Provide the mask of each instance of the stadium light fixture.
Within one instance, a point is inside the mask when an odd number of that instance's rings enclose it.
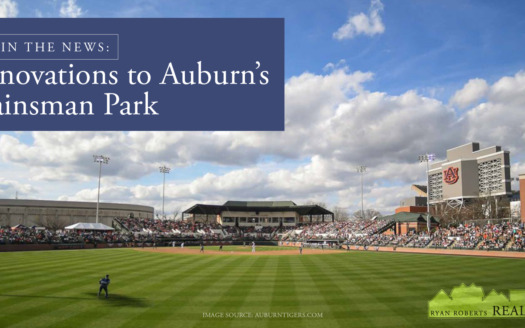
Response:
[[[427,228],[429,235],[431,231],[430,214],[430,210],[429,197],[430,191],[429,166],[429,162],[435,160],[436,157],[435,154],[426,154],[422,155],[419,155],[418,158],[420,162],[425,162],[426,164],[427,189]]]
[[[361,175],[361,209],[362,219],[365,219],[364,214],[364,205],[363,186],[363,175],[366,171],[367,166],[361,165],[356,168],[358,173],[362,174]]]
[[[163,175],[163,186],[162,205],[162,217],[165,218],[164,203],[165,205],[165,177],[166,173],[170,174],[169,173],[171,169],[170,168],[165,166],[161,166],[160,168],[159,166],[159,170]]]
[[[99,169],[98,188],[97,204],[96,211],[96,223],[99,223],[99,208],[100,192],[101,172],[102,163],[103,164],[108,164],[110,159],[109,157],[101,155],[93,155],[94,162],[99,164]]]

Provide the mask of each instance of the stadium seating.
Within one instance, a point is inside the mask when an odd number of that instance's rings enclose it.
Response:
[[[214,223],[206,223],[136,218],[115,218],[113,225],[117,231],[108,232],[52,231],[35,227],[0,227],[0,244],[58,244],[81,243],[139,243],[157,241],[164,242],[181,240],[232,241],[249,241],[256,240],[310,243],[320,243],[326,241],[333,243],[357,246],[387,246],[425,248],[443,248],[523,251],[525,246],[524,224],[510,222],[480,225],[469,223],[461,224],[456,227],[441,227],[429,234],[425,232],[402,234],[395,234],[391,231],[385,232],[392,225],[392,221],[384,220],[361,220],[304,224],[292,227],[240,227],[224,226]]]

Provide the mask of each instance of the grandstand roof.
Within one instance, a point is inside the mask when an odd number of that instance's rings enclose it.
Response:
[[[294,206],[296,206],[296,204],[292,201],[228,201],[224,203],[224,206],[242,206],[246,207],[249,206],[270,207]]]
[[[0,207],[16,207],[51,208],[79,209],[86,210],[95,209],[97,205],[97,202],[62,201],[46,200],[18,199],[0,199]],[[100,210],[128,210],[133,211],[133,210],[149,212],[153,213],[153,207],[141,205],[129,204],[100,202],[99,205]]]
[[[65,227],[66,230],[92,230],[103,231],[107,231],[116,230],[113,228],[108,226],[101,223],[78,223]]]
[[[185,214],[207,214],[218,215],[225,211],[272,212],[295,211],[300,215],[332,215],[334,213],[318,205],[297,205],[292,202],[243,202],[229,201],[222,205],[217,205],[197,204],[184,211]]]
[[[397,222],[426,222],[426,213],[416,213],[404,212],[400,212],[395,214],[387,216],[379,217],[378,220],[393,220]],[[430,218],[431,222],[438,223],[439,223],[439,218],[435,217],[431,215]]]
[[[427,186],[425,185],[421,185],[413,184],[411,188],[416,192],[418,196],[425,197],[427,196]]]

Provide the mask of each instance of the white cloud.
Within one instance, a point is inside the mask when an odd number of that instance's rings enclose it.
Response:
[[[279,169],[267,172],[258,167],[252,167],[233,170],[224,174],[207,173],[191,181],[182,183],[174,183],[168,180],[166,184],[166,209],[179,207],[185,209],[196,203],[220,204],[227,200],[243,199],[258,200],[292,200],[300,204],[312,200],[326,202],[331,207],[336,205],[352,211],[360,207],[360,176],[356,173],[354,164],[314,156],[309,162],[292,169]],[[385,212],[391,212],[398,206],[401,199],[411,196],[412,192],[408,186],[412,183],[421,182],[424,178],[424,167],[414,161],[413,163],[385,163],[370,166],[364,177],[364,193],[367,205]],[[135,203],[153,206],[157,209],[161,208],[162,184],[129,186],[115,185],[103,181],[101,191],[101,201]],[[97,196],[97,187],[80,190],[72,195],[61,195],[58,199],[65,200],[94,201]],[[390,186],[382,185],[378,181],[396,182]],[[333,194],[339,196],[335,201],[330,198]]]
[[[22,184],[17,181],[5,179],[0,177],[0,198],[9,198],[13,199],[18,194],[20,198],[26,198],[30,195],[36,194],[36,189],[28,184]]]
[[[69,0],[62,2],[60,9],[60,17],[69,18],[77,18],[83,15],[84,15],[84,11],[82,9],[76,2],[76,0]]]
[[[486,81],[482,79],[476,78],[477,79],[472,79],[467,82],[462,89],[458,90],[452,97],[449,102],[453,105],[456,105],[460,108],[465,108],[477,102],[487,95],[489,90],[489,86]]]
[[[0,155],[4,162],[28,168],[33,182],[43,184],[37,180],[55,181],[59,184],[67,182],[77,185],[81,182],[90,183],[96,180],[97,168],[91,157],[92,153],[111,156],[111,163],[104,167],[102,199],[108,201],[143,203],[158,206],[161,192],[161,185],[133,185],[133,181],[157,171],[159,165],[167,163],[174,169],[200,162],[238,167],[224,174],[210,172],[190,181],[168,185],[167,194],[169,204],[187,205],[197,201],[220,203],[227,199],[291,199],[296,201],[321,200],[331,204],[342,203],[354,204],[359,197],[349,200],[329,199],[339,192],[360,183],[355,171],[356,164],[366,164],[371,168],[366,177],[369,186],[380,180],[395,184],[406,184],[423,178],[410,169],[418,153],[455,145],[455,139],[461,136],[456,132],[441,134],[442,128],[453,128],[457,119],[453,111],[437,100],[423,97],[412,91],[398,96],[366,91],[363,84],[373,78],[370,72],[351,72],[345,67],[333,68],[331,72],[321,75],[306,73],[291,78],[286,84],[286,132],[32,132],[33,142],[26,144],[11,135],[0,135]],[[60,199],[96,200],[96,189],[90,187],[67,194],[61,192]],[[267,156],[274,157],[271,167],[266,170],[259,160]],[[283,160],[294,161],[302,161],[286,168],[279,163]],[[422,128],[428,122],[436,122],[424,134]],[[400,200],[394,200],[387,208],[395,207]],[[122,181],[127,181],[128,187],[122,187]]]
[[[33,132],[34,144],[27,145],[11,135],[0,135],[0,143],[3,147],[0,151],[1,158],[5,161],[20,164],[28,167],[32,180],[75,181],[85,181],[90,179],[97,170],[92,158],[92,154],[103,154],[111,157],[110,165],[105,166],[104,171],[109,176],[118,176],[123,178],[132,179],[140,178],[150,170],[154,170],[155,164],[150,161],[144,161],[142,155],[138,155],[135,149],[126,143],[127,135],[121,132]]]
[[[392,214],[395,210],[400,205],[400,201],[406,198],[415,196],[408,186],[404,185],[387,186],[375,185],[365,185],[364,198],[364,209],[376,209],[384,215]],[[339,191],[338,193],[340,201],[338,206],[346,209],[351,213],[352,213],[361,208],[360,186],[358,187],[353,187]]]
[[[7,18],[16,17],[18,14],[18,6],[16,1],[12,0],[0,0],[0,18]]]
[[[362,12],[354,16],[349,17],[346,23],[340,27],[337,31],[333,33],[333,38],[338,40],[351,39],[362,34],[369,36],[371,36],[384,33],[385,29],[380,13],[383,11],[384,7],[380,0],[371,0],[371,2],[368,15]]]
[[[489,88],[487,102],[482,103],[468,111],[465,116],[466,123],[468,128],[467,140],[476,140],[482,142],[487,145],[500,145],[511,151],[511,156],[516,156],[525,152],[525,112],[523,109],[525,106],[525,72],[521,71],[513,76],[504,77],[496,82]]]
[[[323,74],[304,73],[289,79],[286,84],[286,132],[33,132],[30,139],[27,135],[0,134],[0,165],[3,172],[10,172],[10,180],[29,182],[44,199],[96,200],[96,180],[99,169],[92,159],[92,154],[103,154],[111,157],[110,164],[103,167],[102,200],[144,204],[160,208],[162,187],[153,175],[158,173],[158,166],[168,164],[175,174],[180,167],[190,167],[198,163],[204,165],[190,178],[167,176],[166,208],[187,207],[196,202],[221,203],[228,199],[289,199],[301,203],[311,199],[346,208],[352,212],[360,207],[360,179],[354,168],[361,164],[369,166],[365,178],[365,200],[368,205],[386,213],[397,207],[401,199],[411,195],[410,183],[424,183],[424,169],[417,161],[417,154],[434,152],[443,158],[445,150],[470,141],[479,141],[484,146],[499,145],[511,150],[513,163],[525,150],[525,71],[503,78],[487,88],[486,101],[458,115],[450,105],[433,98],[423,96],[412,90],[399,95],[366,91],[365,83],[374,77],[370,72],[350,72],[348,68],[335,66]]]

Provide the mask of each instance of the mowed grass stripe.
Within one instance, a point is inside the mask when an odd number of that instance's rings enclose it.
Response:
[[[175,263],[172,255],[161,255],[164,261],[164,265],[150,266],[141,273],[144,278],[131,281],[124,289],[112,291],[110,288],[110,300],[101,299],[97,307],[79,313],[64,320],[60,320],[56,325],[58,327],[70,327],[75,324],[79,327],[95,327],[112,326],[111,322],[122,323],[134,317],[151,308],[157,300],[151,294],[151,290],[156,291],[163,286],[172,284],[174,279],[173,271],[167,269],[176,264]],[[185,267],[180,273],[185,274],[195,270],[204,270],[211,265],[221,262],[220,260],[211,258],[208,259],[202,258],[200,259],[193,259],[192,264]],[[113,306],[114,302],[118,305],[121,299],[131,306],[120,309]]]
[[[382,265],[382,254],[369,252],[365,257],[359,256],[355,256],[353,261],[344,262],[347,267],[331,266],[336,270],[340,271],[343,276],[350,268],[357,267],[364,273],[360,277],[362,289],[371,295],[376,295],[375,299],[362,300],[362,303],[367,305],[373,310],[378,309],[381,305],[386,306],[391,310],[390,313],[402,313],[405,320],[414,313],[419,314],[426,310],[426,301],[434,295],[426,295],[422,294],[423,289],[415,283],[420,281],[423,282],[427,279],[423,268],[428,264],[414,262],[404,263],[405,258],[390,265]],[[370,261],[371,257],[379,259],[376,261]]]
[[[81,301],[85,302],[87,298],[94,298],[98,289],[98,280],[102,274],[90,272],[83,272],[83,274],[73,275],[67,279],[62,280],[58,280],[51,284],[51,287],[44,289],[36,288],[33,293],[24,297],[12,297],[2,302],[9,302],[10,306],[4,309],[0,318],[4,317],[3,319],[12,324],[23,321],[31,317],[27,314],[46,313],[52,312],[57,309],[59,304],[63,304],[66,306],[70,304],[75,304]],[[144,265],[145,268],[152,264],[159,263],[166,260],[161,257],[156,260]],[[38,300],[31,306],[26,306],[25,303],[31,300],[31,295]],[[126,271],[131,267],[136,267],[136,263],[132,262],[128,262],[124,267]],[[89,269],[82,266],[75,269],[85,271]],[[143,259],[136,259],[137,263],[143,263]],[[127,262],[122,260],[114,263],[122,264]],[[75,267],[70,264],[68,271]],[[129,257],[125,254],[121,254],[128,259]]]
[[[440,286],[450,286],[450,282],[446,282],[448,276],[441,274],[440,269],[454,267],[456,271],[462,267],[460,258],[445,257],[431,258],[433,256],[409,257],[413,254],[395,254],[402,257],[390,266],[376,265],[382,261],[369,260],[372,258],[385,256],[380,254],[370,254],[360,257],[351,265],[357,265],[367,273],[361,277],[363,284],[369,293],[386,296],[379,296],[380,301],[390,301],[390,306],[399,313],[409,322],[408,326],[427,326],[429,322],[426,316],[428,301],[443,287],[434,287],[436,279],[442,282]],[[470,266],[477,265],[479,271],[479,264],[488,260],[495,260],[499,263],[501,259],[479,258],[471,258],[463,268],[470,279],[477,277],[469,272],[473,272]],[[477,327],[498,326],[494,321],[500,321],[499,326],[509,321],[493,320],[488,321],[484,320],[469,320],[469,326]],[[433,326],[454,327],[464,327],[463,320],[449,320],[445,322],[440,320],[433,320]],[[391,277],[397,275],[404,275],[412,278],[408,280],[398,281],[394,278],[391,284],[378,281],[378,277]],[[385,290],[385,286],[391,286],[400,284],[403,285],[395,289],[410,290],[410,295],[405,295],[401,292],[393,290]],[[491,267],[503,276],[505,271],[497,267]],[[429,279],[427,273],[439,278]],[[374,307],[379,303],[371,302],[370,307]],[[382,323],[375,326],[386,326]],[[516,267],[515,263],[511,267]],[[457,287],[458,283],[453,285]]]
[[[399,306],[407,298],[403,293],[404,290],[397,285],[391,283],[388,275],[380,276],[374,274],[377,267],[369,262],[360,262],[362,272],[356,272],[359,276],[359,283],[355,283],[355,280],[350,278],[347,271],[339,265],[342,263],[348,264],[353,259],[349,253],[349,256],[337,257],[319,257],[319,262],[318,267],[341,291],[347,295],[352,295],[359,300],[359,310],[363,313],[370,312],[382,314],[379,316],[367,315],[369,321],[375,326],[410,326],[408,322],[403,315],[398,315],[404,311]],[[399,295],[400,298],[394,302],[381,298],[386,295]],[[348,308],[342,311],[344,316],[344,311],[352,311]]]
[[[258,258],[252,257],[241,257],[229,265],[224,269],[209,275],[208,281],[213,282],[201,288],[196,296],[189,299],[185,298],[185,303],[175,312],[165,318],[170,322],[177,323],[178,325],[191,326],[202,326],[203,312],[210,312],[214,306],[220,306],[225,297],[236,299],[236,289],[243,281],[248,276],[252,273],[259,264]],[[232,305],[230,312],[235,306],[235,301],[228,304]],[[230,279],[238,285],[232,285],[229,281]],[[165,327],[160,322],[157,327]],[[234,259],[237,256],[227,256]],[[197,286],[201,286],[203,284],[198,282]]]
[[[307,313],[318,313],[323,312],[319,304],[319,300],[316,301],[312,299],[312,290],[317,288],[311,279],[308,279],[307,274],[299,269],[301,265],[302,256],[297,257],[287,257],[288,261],[284,262],[282,274],[288,278],[290,285],[290,292],[294,294],[295,301],[291,304],[288,311],[293,312],[293,311]],[[314,327],[325,326],[325,318],[299,318],[292,324],[303,327]],[[271,327],[271,322],[266,326]],[[293,307],[295,303],[296,308]]]
[[[124,322],[123,326],[128,327],[158,327],[169,326],[168,322],[175,322],[176,319],[185,320],[189,326],[193,320],[198,320],[202,314],[199,310],[200,308],[199,298],[209,287],[221,282],[216,278],[235,270],[240,265],[247,260],[239,257],[229,257],[223,258],[203,255],[199,255],[205,258],[219,259],[211,263],[203,270],[196,270],[188,274],[185,282],[181,284],[173,284],[170,293],[161,298],[156,298],[156,304],[132,319]],[[170,316],[170,320],[166,319]]]
[[[235,293],[235,299],[232,303],[230,297],[224,300],[225,307],[225,311],[237,313],[244,313],[253,316],[258,312],[264,311],[270,305],[271,299],[271,292],[275,286],[278,258],[274,256],[258,256],[257,268],[251,272],[249,276],[242,280],[240,287],[242,288]],[[227,319],[228,327],[237,327],[255,326],[262,321],[252,318],[234,318]]]
[[[220,259],[209,257],[204,257],[196,258],[193,256],[179,256],[167,255],[161,254],[168,259],[167,265],[152,267],[147,271],[143,271],[139,276],[133,277],[128,286],[136,286],[133,288],[128,288],[120,293],[142,300],[143,305],[133,307],[132,312],[125,308],[118,309],[104,313],[104,315],[86,322],[85,327],[100,327],[105,325],[109,327],[130,326],[126,322],[130,321],[162,303],[162,299],[173,295],[174,291],[172,288],[175,284],[184,285],[192,280],[192,274],[197,271],[205,271],[211,266],[221,263]]]
[[[311,255],[301,257],[299,263],[301,266],[299,270],[308,277],[308,282],[312,284],[312,289],[310,295],[311,299],[316,303],[319,302],[319,312],[323,313],[322,323],[324,326],[335,327],[347,327],[345,322],[339,317],[335,313],[342,302],[352,303],[351,299],[347,298],[340,290],[325,277],[321,273],[316,263],[319,261],[318,256]]]
[[[331,305],[331,314],[338,322],[342,327],[351,323],[353,327],[384,326],[406,326],[406,322],[402,316],[400,316],[382,304],[377,302],[377,295],[369,292],[363,287],[365,283],[358,282],[363,278],[360,272],[356,270],[354,278],[348,274],[339,272],[332,267],[342,261],[349,260],[352,256],[348,254],[341,254],[328,257],[324,256],[315,257],[311,262],[314,268],[309,269],[313,272],[317,272],[320,279],[316,283],[319,289],[322,289],[327,302]],[[370,316],[366,314],[371,313],[380,313],[380,316]],[[371,302],[376,304],[371,306]]]
[[[257,257],[245,257],[239,258],[225,266],[223,270],[209,273],[208,277],[204,278],[206,282],[214,282],[203,287],[201,283],[196,284],[199,289],[199,293],[190,299],[185,298],[184,303],[177,307],[177,309],[165,317],[165,323],[159,322],[157,327],[164,327],[167,322],[180,324],[184,324],[185,327],[206,326],[206,323],[201,323],[204,319],[202,314],[220,311],[216,307],[220,307],[224,304],[224,298],[227,297],[231,299],[235,297],[239,285],[246,276],[249,275],[258,261]],[[226,323],[223,321],[218,322],[213,321],[214,325],[221,327],[220,323]]]
[[[392,301],[396,303],[402,302],[406,302],[419,294],[408,289],[404,285],[408,280],[413,281],[413,274],[406,271],[408,267],[413,267],[413,265],[394,263],[387,265],[378,259],[378,263],[351,255],[348,261],[341,261],[338,266],[332,265],[333,269],[339,271],[341,275],[347,276],[349,272],[360,275],[361,285],[364,288],[370,293],[377,294],[376,300]],[[372,257],[377,254],[370,254],[366,257]],[[374,299],[372,303],[377,302]]]
[[[222,282],[222,289],[219,293],[212,290],[205,291],[214,301],[208,305],[203,304],[202,312],[209,313],[221,313],[224,315],[229,312],[239,312],[241,307],[246,301],[251,289],[256,287],[257,280],[264,271],[270,257],[251,257],[240,267],[224,276],[218,277]],[[224,318],[205,318],[201,315],[200,320],[193,323],[192,327],[199,327],[213,325],[213,327],[228,327],[232,324],[232,319]],[[251,284],[251,279],[254,279],[255,283]]]
[[[49,319],[59,323],[72,319],[67,319],[75,316],[82,315],[83,311],[74,311],[78,307],[84,307],[87,305],[96,305],[101,309],[107,306],[116,311],[111,313],[118,315],[116,312],[126,312],[130,313],[135,312],[138,303],[144,302],[136,297],[132,297],[143,289],[148,288],[148,284],[133,284],[133,282],[143,281],[128,277],[136,272],[141,272],[141,275],[146,275],[158,272],[157,266],[151,266],[150,263],[144,263],[144,267],[135,267],[135,271],[127,275],[120,276],[116,274],[116,285],[129,286],[123,290],[123,288],[113,288],[113,282],[110,286],[110,295],[117,295],[120,289],[124,295],[129,294],[131,297],[126,296],[123,300],[117,299],[116,305],[113,297],[107,301],[103,299],[101,300],[97,299],[96,294],[99,287],[95,285],[86,287],[90,289],[82,291],[79,289],[70,291],[70,294],[79,295],[84,295],[81,300],[80,304],[73,303],[64,307],[59,307],[53,310],[43,311],[47,309],[41,308],[43,314],[37,318],[41,320],[33,320],[33,322],[24,322],[22,327],[32,323],[31,327],[47,327],[46,323]],[[207,263],[202,264],[189,257],[178,262],[179,264],[188,263],[192,263],[192,267],[198,269],[206,267]],[[169,257],[163,257],[164,263],[172,263]],[[99,309],[97,317],[102,319],[104,316]],[[129,288],[137,285],[143,288],[133,288],[130,292]],[[87,323],[85,319],[81,324],[76,325],[80,326]],[[199,263],[202,267],[196,267]],[[122,304],[127,306],[118,307]],[[129,281],[130,278],[134,281]],[[156,283],[156,280],[151,282]],[[121,319],[125,318],[124,315]],[[70,323],[66,323],[68,326]]]
[[[172,327],[165,324],[169,323],[186,326],[198,326],[203,318],[203,312],[210,312],[212,307],[220,303],[228,292],[233,292],[232,284],[243,279],[250,271],[257,261],[256,258],[245,257],[239,258],[235,256],[226,256],[231,259],[237,258],[224,267],[214,271],[206,272],[207,276],[202,275],[199,281],[195,282],[192,289],[184,289],[182,293],[184,297],[182,301],[177,307],[176,311],[173,311],[166,316],[164,322],[158,322],[156,327]],[[188,298],[187,294],[193,290],[198,289],[194,296]]]
[[[105,252],[100,249],[101,253],[96,254],[96,251],[86,251],[90,255],[85,257],[85,253],[80,253],[76,256],[57,256],[54,260],[50,258],[43,264],[34,264],[25,257],[21,257],[21,261],[25,261],[32,264],[27,264],[27,269],[20,269],[25,272],[24,279],[20,279],[19,274],[20,271],[12,273],[8,271],[0,270],[0,274],[5,278],[0,282],[4,293],[12,290],[16,290],[20,291],[25,284],[35,278],[42,283],[46,282],[42,279],[54,280],[58,277],[67,277],[71,276],[71,272],[63,269],[70,267],[75,268],[78,263],[88,262],[91,265],[83,269],[89,270],[97,266],[97,268],[109,263],[121,263],[126,253],[120,252],[114,254]],[[52,272],[54,276],[42,276],[42,272]],[[101,255],[105,255],[103,259]],[[107,257],[108,253],[111,256]]]
[[[499,278],[498,281],[503,282],[508,285],[506,281],[501,279],[509,269],[498,264],[507,262],[500,262],[500,259],[482,258],[468,258],[435,256],[411,257],[412,254],[394,254],[398,256],[389,266],[377,266],[375,261],[362,262],[361,267],[368,272],[370,277],[379,276],[388,276],[393,282],[402,284],[411,283],[403,288],[409,293],[411,297],[421,295],[422,291],[432,289],[442,289],[444,285],[458,285],[461,283],[468,283],[475,282],[479,285],[480,280],[486,283],[490,283],[491,278],[487,279],[486,276],[493,276]],[[487,263],[487,270],[480,270],[480,263]],[[387,254],[370,254],[367,258],[382,256]],[[432,290],[427,296],[433,296],[437,291]],[[490,264],[493,259],[498,261]]]
[[[30,270],[36,266],[41,267],[48,265],[66,264],[70,261],[79,259],[79,257],[86,259],[95,258],[99,258],[101,252],[104,252],[109,259],[114,258],[120,258],[121,256],[120,252],[115,252],[115,250],[98,249],[100,250],[64,250],[58,251],[61,255],[57,255],[57,251],[25,252],[5,253],[0,253],[0,258],[4,265],[0,270],[3,273],[8,274],[25,270]]]
[[[102,277],[109,267],[115,264],[119,265],[121,270],[125,271],[143,265],[145,268],[157,262],[152,260],[149,264],[144,264],[144,257],[137,258],[133,261],[129,260],[129,253],[121,252],[119,258],[112,257],[110,260],[104,258],[104,253],[99,254],[101,258],[89,258],[90,262],[89,265],[82,265],[86,259],[79,258],[75,261],[69,262],[67,266],[39,268],[34,268],[33,271],[39,273],[38,277],[29,276],[30,278],[19,279],[19,283],[15,284],[9,288],[2,289],[4,292],[0,295],[27,295],[29,289],[30,295],[41,296],[58,295],[56,294],[73,289],[82,288],[87,288],[87,291],[98,289],[98,280]],[[11,308],[14,305],[27,302],[30,298],[20,297],[10,301],[9,297],[4,299],[0,300],[0,306],[5,307],[8,303]],[[16,314],[17,308],[8,309],[12,314]],[[158,257],[158,262],[163,261],[162,257]],[[104,268],[101,269],[96,265],[100,265]],[[23,310],[26,310],[25,305]]]
[[[18,279],[18,275],[21,271],[26,272],[25,277],[28,278],[39,276],[41,271],[53,271],[57,274],[62,275],[67,275],[69,272],[62,270],[66,267],[70,266],[72,263],[88,261],[97,258],[92,256],[88,257],[70,256],[72,257],[67,257],[49,258],[44,261],[33,262],[29,259],[22,256],[19,260],[27,263],[26,265],[22,266],[15,270],[8,268],[9,264],[2,261],[3,266],[0,270],[0,274],[6,278],[2,280],[1,284],[12,285],[21,281]],[[115,260],[122,260],[122,255],[111,257]],[[0,259],[4,259],[0,253]],[[61,270],[52,270],[55,268],[59,269]]]
[[[463,282],[481,284],[487,294],[493,287],[502,292],[511,289],[525,289],[523,284],[524,260],[373,252],[351,252],[339,254],[292,256],[226,256],[163,254],[116,249],[110,250],[65,251],[0,254],[0,261],[5,258],[0,269],[0,275],[13,283],[0,282],[0,288],[10,290],[19,297],[0,296],[0,327],[20,328],[67,327],[168,327],[179,328],[242,326],[269,327],[393,327],[397,326],[432,327],[523,327],[523,319],[505,320],[428,320],[427,315],[427,303],[441,288],[447,291]],[[291,312],[324,312],[325,319],[219,320],[201,320],[202,313],[208,309],[235,312],[242,310],[257,312],[287,309]],[[97,300],[98,281],[107,272],[113,276],[110,292],[119,298]],[[9,321],[14,310],[18,312],[17,319]],[[10,264],[16,265],[20,271],[13,270]]]
[[[296,256],[287,256],[289,257],[280,256],[278,262],[277,271],[271,294],[271,300],[268,305],[268,310],[265,312],[275,313],[288,312],[286,313],[297,312],[301,312],[301,308],[295,286],[295,282],[291,267],[290,260],[296,258]],[[272,327],[275,323],[275,321],[287,321],[291,324],[296,325],[300,325],[302,320],[301,318],[280,318],[278,319],[271,319],[266,322],[266,327]]]
[[[255,277],[261,273],[269,258],[256,256],[257,257],[245,257],[247,258],[242,267],[238,267],[227,274],[216,278],[221,280],[220,284],[206,291],[202,296],[207,298],[202,304],[202,312],[194,314],[198,316],[199,320],[190,323],[191,327],[201,327],[205,326],[222,327],[226,327],[230,326],[232,319],[222,318],[205,318],[202,313],[220,313],[224,314],[228,312],[237,311],[248,295],[250,288],[254,285],[250,283],[250,279],[256,279]],[[180,321],[180,315],[178,312],[174,320]]]

